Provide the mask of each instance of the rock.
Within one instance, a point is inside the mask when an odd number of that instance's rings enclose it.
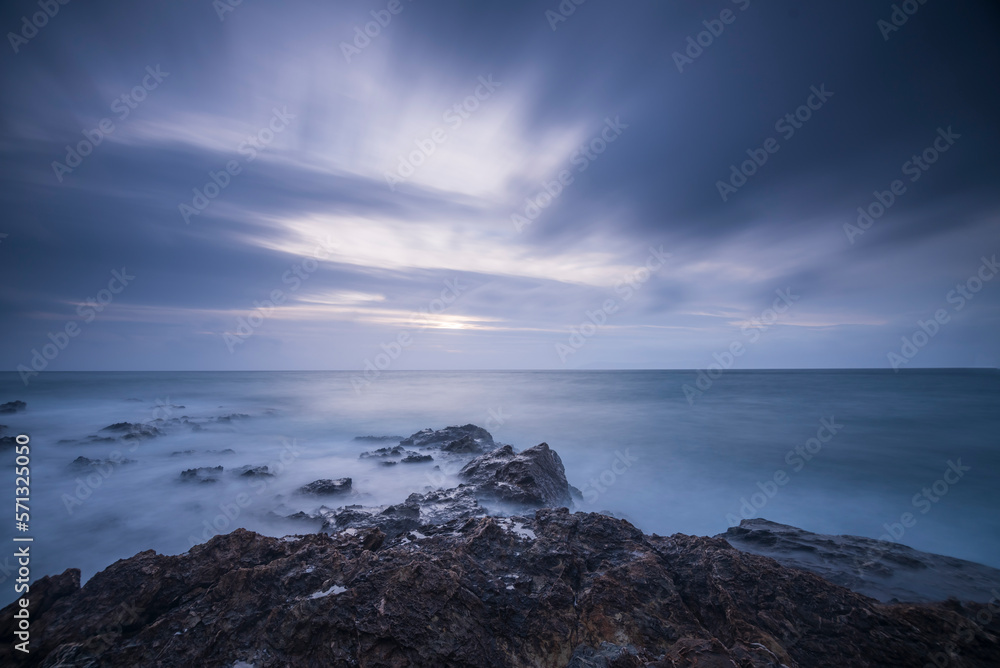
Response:
[[[212,483],[217,482],[224,469],[221,465],[214,467],[202,467],[185,470],[180,475],[181,480],[187,482],[193,482]]]
[[[363,436],[357,436],[353,438],[354,441],[363,442],[393,442],[397,443],[403,440],[403,436],[382,436],[367,435]]]
[[[718,536],[740,550],[772,558],[786,566],[813,572],[832,582],[884,602],[893,601],[922,602],[941,601],[951,597],[966,601],[988,602],[993,592],[1000,592],[1000,570],[960,559],[918,551],[901,544],[855,536],[815,534],[798,528],[761,519],[750,519]]]
[[[476,458],[463,467],[459,473],[459,477],[475,487],[481,500],[494,500],[529,507],[550,507],[571,506],[573,501],[561,459],[545,442],[516,454],[511,446],[506,445]]]
[[[138,423],[121,422],[104,427],[100,431],[105,432],[121,434],[120,438],[124,441],[143,440],[155,437],[161,435],[160,429],[146,424]],[[96,437],[91,437],[91,441],[104,441],[111,440],[106,437]]]
[[[378,463],[382,466],[394,466],[398,464],[398,463],[399,462],[390,460],[388,461],[383,461]]]
[[[334,480],[328,479],[320,479],[299,488],[297,492],[301,494],[320,496],[327,496],[348,494],[352,492],[352,479],[348,477]]]
[[[24,656],[8,641],[0,644],[0,664],[14,666],[258,666],[332,666],[541,667],[638,666],[724,668],[922,667],[939,657],[951,668],[995,667],[1000,656],[1000,617],[979,603],[884,604],[764,557],[743,552],[716,538],[645,535],[624,520],[545,508],[530,518],[477,517],[393,537],[371,530],[272,539],[241,529],[171,557],[147,551],[115,563],[78,589],[78,571],[32,584],[32,653]],[[16,603],[0,610],[0,632],[12,639]]]
[[[359,455],[359,459],[382,458],[396,456],[403,456],[408,453],[400,446],[396,446],[392,447],[386,447],[364,452]]]
[[[388,536],[394,538],[417,529],[426,530],[450,522],[486,516],[486,509],[479,505],[472,488],[465,486],[447,490],[437,490],[422,494],[412,493],[403,503],[386,506],[370,507],[354,504],[334,510],[321,509],[317,516],[324,520],[323,531],[340,532],[348,529],[361,530],[379,529]]]
[[[440,430],[424,429],[401,441],[399,445],[418,447],[439,447],[460,440],[467,437],[480,444],[482,449],[493,448],[496,444],[488,431],[473,424],[469,424],[462,426],[450,426]]]
[[[478,454],[484,451],[484,445],[470,436],[466,435],[461,438],[448,443],[441,447],[442,451],[453,453],[470,453]]]
[[[415,453],[410,453],[399,462],[402,463],[420,463],[433,461],[433,457],[430,455]]]
[[[0,405],[0,414],[11,414],[25,411],[27,406],[26,402],[18,400],[1,404]]]
[[[92,467],[103,467],[135,463],[135,460],[125,458],[116,460],[112,459],[91,459],[83,456],[78,456],[69,466],[77,470],[85,470]]]
[[[235,472],[242,477],[261,478],[275,477],[275,474],[271,472],[267,465],[259,466],[254,466],[246,465],[236,469]]]
[[[235,420],[240,420],[249,419],[251,416],[247,414],[237,413],[216,417],[215,420],[216,422],[227,423],[231,422]]]

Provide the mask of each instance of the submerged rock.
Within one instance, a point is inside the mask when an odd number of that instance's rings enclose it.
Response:
[[[94,467],[104,467],[135,463],[135,460],[125,458],[111,459],[95,459],[79,456],[70,463],[70,467],[79,470],[85,470]]]
[[[161,435],[162,432],[156,427],[141,423],[118,422],[107,426],[101,429],[100,432],[104,432],[117,434],[121,434],[120,439],[124,441],[139,440],[143,440]],[[91,441],[108,440],[108,437],[95,437],[91,436]]]
[[[0,404],[0,414],[11,414],[25,411],[27,406],[26,402],[19,400],[12,401]]]
[[[750,519],[718,536],[740,550],[773,558],[783,565],[816,573],[832,582],[884,602],[893,601],[921,602],[940,601],[952,597],[962,600],[986,602],[1000,590],[1000,570],[960,559],[919,551],[897,543],[855,536],[815,534],[798,528],[761,519]]]
[[[276,539],[240,529],[173,557],[147,551],[114,564],[80,588],[78,570],[32,584],[32,653],[24,656],[9,643],[0,644],[0,664],[37,666],[252,666],[489,667],[639,666],[721,668],[921,667],[940,654],[951,668],[995,667],[1000,656],[1000,617],[981,604],[886,605],[770,559],[740,551],[720,539],[676,535],[667,537],[645,535],[624,520],[547,508],[530,517],[480,517],[390,536],[377,528]],[[13,638],[15,604],[0,611],[0,634]]]
[[[402,463],[421,463],[433,461],[433,457],[430,455],[415,453],[410,453],[399,462]]]
[[[353,438],[354,441],[363,442],[393,442],[397,443],[403,440],[403,436],[384,436],[367,435],[363,436],[357,436]]]
[[[330,479],[320,479],[298,488],[297,492],[301,494],[320,496],[340,495],[352,493],[352,478],[346,477],[334,480]]]
[[[181,480],[187,482],[193,482],[212,483],[217,482],[225,469],[221,466],[213,467],[201,467],[185,470],[180,475]]]

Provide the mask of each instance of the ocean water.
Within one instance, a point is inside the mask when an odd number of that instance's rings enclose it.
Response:
[[[546,441],[562,457],[570,482],[585,492],[581,510],[611,511],[650,533],[715,535],[744,517],[762,517],[817,532],[892,538],[915,548],[1000,566],[1000,372],[943,370],[939,371],[749,371],[725,373],[689,402],[684,385],[696,388],[697,374],[681,371],[519,372],[386,372],[359,392],[352,385],[350,372],[47,373],[25,388],[15,374],[0,375],[0,403],[19,399],[29,403],[25,412],[0,416],[6,435],[29,434],[31,441],[31,493],[32,579],[70,567],[81,567],[85,580],[115,561],[148,549],[175,555],[214,535],[242,527],[277,536],[304,531],[304,527],[282,516],[320,504],[292,493],[298,486],[320,478],[352,477],[361,504],[399,503],[411,492],[455,484],[453,463],[382,466],[357,458],[360,452],[382,445],[352,440],[359,435],[408,435],[422,428],[472,423],[488,428],[497,441],[524,448]],[[168,428],[158,438],[124,443],[87,440],[109,424],[185,417],[191,424]],[[261,481],[227,473],[215,484],[183,482],[178,477],[185,468],[216,466],[270,465],[279,475]],[[14,506],[14,452],[4,447],[0,495]],[[77,457],[135,460],[81,471],[70,466]],[[13,577],[11,549],[0,555],[0,582]],[[0,533],[7,546],[16,531],[10,514]]]

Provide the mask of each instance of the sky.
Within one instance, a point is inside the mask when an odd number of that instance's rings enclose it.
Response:
[[[0,368],[11,371],[104,370],[377,369],[879,368],[1000,367],[1000,269],[1000,124],[1000,11],[994,3],[769,0],[476,2],[401,0],[351,3],[184,0],[167,3],[13,1],[0,10],[3,33],[0,187]]]

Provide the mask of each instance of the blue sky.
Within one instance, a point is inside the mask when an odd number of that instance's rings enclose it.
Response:
[[[5,216],[0,224],[0,362],[7,370],[238,369],[360,369],[370,362],[397,369],[704,368],[735,350],[733,368],[882,367],[897,353],[907,366],[1000,366],[1000,287],[990,260],[1000,251],[998,33],[1000,13],[991,2],[928,2],[904,17],[887,2],[716,1],[708,3],[438,2],[427,0],[345,3],[187,0],[173,3],[77,2],[52,7],[20,1],[5,4],[0,175]]]

